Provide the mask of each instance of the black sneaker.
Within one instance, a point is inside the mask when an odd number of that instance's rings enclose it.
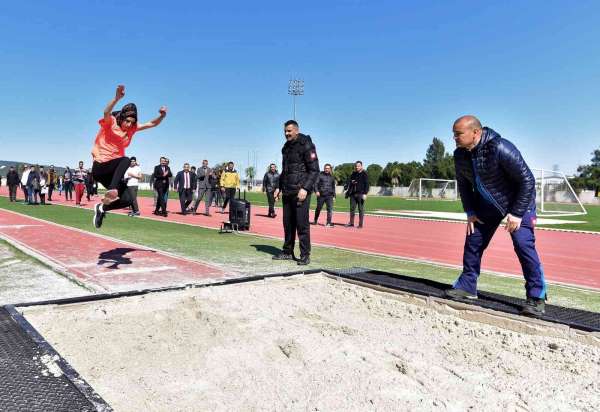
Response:
[[[273,260],[294,260],[294,256],[291,254],[283,252],[279,253],[279,254],[272,257]]]
[[[360,223],[357,227],[357,229],[362,229],[363,227],[362,223],[361,225]]]
[[[101,210],[102,203],[99,203],[95,205],[94,210],[93,223],[96,229],[98,229],[102,226],[103,220],[105,216],[105,212]]]
[[[475,295],[461,289],[456,288],[452,288],[445,291],[445,296],[448,298],[456,300],[470,300],[477,299],[477,295]]]
[[[334,225],[332,223],[328,223],[324,226],[327,227],[334,227]]]
[[[298,258],[297,265],[306,265],[310,264],[310,257],[308,256],[301,257],[303,256],[301,256],[299,260]]]
[[[317,221],[312,221],[314,222],[310,222],[311,225],[317,225]]]
[[[348,228],[353,227],[354,227],[354,224],[349,223],[344,225],[344,226]]]
[[[532,297],[528,297],[525,304],[521,310],[521,314],[525,316],[539,317],[545,314],[545,301],[546,300]]]

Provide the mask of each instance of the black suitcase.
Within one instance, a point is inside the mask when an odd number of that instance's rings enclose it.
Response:
[[[230,223],[234,229],[237,225],[237,230],[249,230],[250,226],[250,216],[251,206],[250,202],[246,200],[246,194],[244,191],[244,199],[241,199],[241,189],[238,193],[238,198],[230,199],[229,214],[229,219]]]

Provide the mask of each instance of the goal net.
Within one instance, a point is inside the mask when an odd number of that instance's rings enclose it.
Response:
[[[553,216],[567,216],[584,215],[588,213],[580,201],[563,172],[540,169],[531,169],[535,177],[536,185],[536,203],[538,215],[550,217]]]
[[[456,180],[435,179],[425,178],[419,178],[417,179],[413,179],[408,189],[408,197],[411,198],[439,200],[456,200],[458,197]]]

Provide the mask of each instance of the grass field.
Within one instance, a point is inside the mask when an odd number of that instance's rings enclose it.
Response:
[[[146,219],[133,219],[123,215],[109,214],[100,232],[101,234],[211,263],[243,274],[270,273],[297,270],[298,266],[291,262],[273,262],[270,257],[280,250],[282,241],[250,235],[219,234],[217,230]],[[324,247],[314,247],[312,255],[312,264],[308,268],[347,268],[355,266],[365,267],[418,277],[431,279],[449,284],[453,282],[459,273],[457,269],[399,259],[388,258]],[[54,205],[48,206],[28,206],[21,203],[10,203],[6,197],[0,197],[0,208],[14,211],[64,225],[96,233],[91,224],[91,210]],[[600,293],[574,288],[551,285],[549,294],[555,304],[595,311],[600,311]],[[504,277],[491,274],[482,274],[479,285],[479,289],[523,298],[523,279]],[[57,247],[63,247],[64,239],[57,239]]]
[[[397,197],[387,196],[370,196],[365,203],[365,210],[369,213],[375,213],[379,211],[420,210],[424,211],[447,212],[463,212],[461,201],[411,200]],[[580,230],[600,232],[600,206],[586,206],[588,214],[584,216],[572,216],[562,217],[559,219],[575,221],[584,221],[587,223],[581,223],[554,225],[545,225],[548,227],[555,227],[563,229]],[[262,206],[268,206],[266,197],[263,193],[251,192],[247,192],[246,197],[253,205]],[[345,212],[349,211],[349,201],[339,194],[333,208],[339,212]],[[152,197],[152,191],[147,190],[138,192],[140,196]],[[316,206],[316,198],[313,194],[311,198],[311,207],[313,210]],[[169,199],[177,199],[177,192],[171,191],[169,195]],[[281,201],[275,206],[280,206]]]

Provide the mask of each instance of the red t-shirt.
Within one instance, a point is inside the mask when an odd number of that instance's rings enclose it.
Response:
[[[137,123],[128,130],[127,131],[123,131],[118,124],[115,117],[111,115],[111,122],[105,122],[104,119],[99,119],[100,129],[96,136],[95,142],[92,151],[93,160],[96,162],[102,163],[125,156],[125,148],[129,146],[133,136],[137,130]]]

